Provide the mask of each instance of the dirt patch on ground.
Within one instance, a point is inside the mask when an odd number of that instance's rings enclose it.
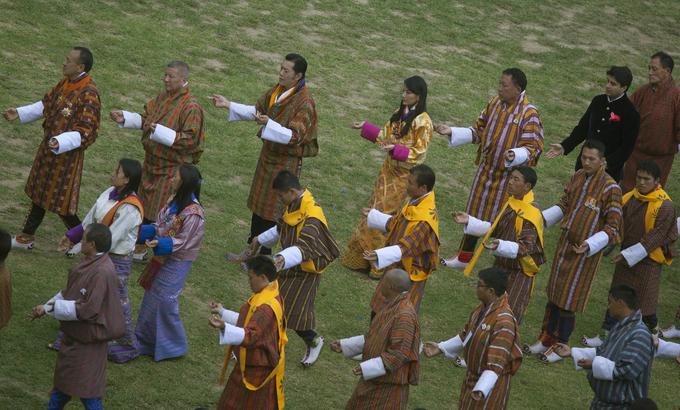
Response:
[[[521,47],[523,51],[532,54],[539,54],[548,52],[553,50],[552,48],[539,43],[537,37],[533,35],[528,35],[521,43]]]
[[[221,71],[226,70],[227,66],[225,63],[219,60],[215,59],[205,59],[203,63],[203,66],[213,71]]]

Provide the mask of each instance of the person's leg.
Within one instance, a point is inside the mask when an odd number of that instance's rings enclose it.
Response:
[[[71,215],[59,215],[62,221],[68,229],[70,229],[81,224],[81,219],[80,221],[79,217],[75,214]]]
[[[654,313],[647,315],[643,315],[642,320],[646,325],[649,329],[652,334],[657,334],[658,332],[658,321],[656,313]]]
[[[546,303],[546,307],[540,339],[544,346],[549,347],[553,345],[557,340],[558,329],[558,325],[560,320],[560,309],[556,305],[551,302]]]
[[[86,410],[104,410],[103,403],[101,399],[102,398],[81,398],[81,401],[83,405]]]
[[[253,213],[251,220],[251,224],[250,235],[247,242],[250,244],[252,242],[253,238],[268,230],[277,224],[273,221],[267,220]],[[263,255],[271,255],[271,249],[261,245],[259,253]]]
[[[48,410],[62,410],[65,406],[71,399],[71,396],[68,395],[55,388],[51,392],[48,406]]]
[[[575,327],[575,314],[574,312],[562,309],[559,309],[559,319],[557,333],[557,340],[561,343],[568,344],[571,335]]]
[[[314,344],[314,340],[317,336],[318,335],[316,331],[312,329],[307,329],[309,330],[295,330],[295,331],[300,338],[304,341],[307,346],[313,346]]]
[[[45,209],[33,203],[27,215],[21,232],[12,238],[12,248],[28,250],[32,249],[34,244],[34,236],[36,231],[43,220],[45,215]]]

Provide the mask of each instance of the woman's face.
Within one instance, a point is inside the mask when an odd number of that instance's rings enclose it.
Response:
[[[412,91],[405,87],[403,88],[402,99],[402,103],[406,106],[410,107],[416,105],[419,101],[420,96],[419,96]]]
[[[119,164],[114,170],[111,175],[111,184],[119,190],[124,188],[128,183],[129,179],[124,173]]]

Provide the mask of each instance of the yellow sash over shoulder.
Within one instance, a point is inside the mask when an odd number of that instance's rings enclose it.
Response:
[[[435,193],[431,190],[418,204],[414,205],[409,204],[404,207],[401,212],[405,219],[409,221],[404,234],[406,236],[412,232],[418,222],[426,222],[434,232],[439,239],[439,222],[435,202]],[[413,257],[404,257],[401,261],[409,275],[412,281],[416,282],[426,280],[431,273],[417,269],[413,269],[412,265],[413,261]],[[435,255],[435,260],[438,260],[438,255]]]
[[[625,205],[630,199],[633,196],[640,201],[649,203],[648,204],[645,215],[645,233],[650,232],[654,227],[659,210],[665,200],[671,201],[671,199],[665,191],[658,185],[657,189],[645,195],[642,194],[635,188],[627,193],[622,197],[622,204]],[[672,261],[672,258],[666,258],[661,248],[659,247],[649,252],[649,258],[660,264],[671,265]]]
[[[296,227],[296,239],[298,239],[305,220],[308,218],[315,218],[322,222],[323,225],[327,227],[327,221],[321,207],[317,205],[311,193],[306,190],[302,197],[300,208],[297,211],[289,212],[287,208],[283,215],[283,220],[287,225]],[[317,269],[312,260],[302,261],[301,269],[306,272],[317,273],[323,272],[323,269]]]

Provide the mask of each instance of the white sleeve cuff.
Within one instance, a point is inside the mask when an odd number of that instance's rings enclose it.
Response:
[[[368,228],[373,229],[377,229],[383,232],[387,231],[386,227],[387,223],[392,216],[388,214],[383,213],[375,209],[371,209],[368,215],[367,220],[367,224]]]
[[[609,236],[603,231],[599,231],[593,235],[585,240],[589,247],[587,254],[588,258],[589,257],[599,252],[606,247],[609,242]]]
[[[273,142],[285,145],[289,143],[292,137],[292,130],[282,126],[274,120],[269,119],[261,134],[262,138]]]
[[[489,394],[497,382],[498,376],[496,373],[490,370],[484,370],[481,375],[474,387],[472,391],[480,391],[486,399]]]
[[[134,129],[142,129],[142,118],[140,114],[136,113],[130,112],[124,110],[122,111],[124,118],[123,124],[118,124],[119,128]]]
[[[377,268],[382,269],[388,266],[401,260],[402,254],[400,247],[396,245],[386,247],[377,249],[375,251],[378,258],[377,263]]]
[[[444,356],[450,359],[455,359],[459,355],[460,351],[464,348],[464,344],[459,335],[456,336],[448,340],[438,343],[438,348],[443,352]]]
[[[555,205],[541,212],[545,221],[546,227],[549,227],[561,221],[564,216],[562,209],[557,205]]]
[[[43,308],[47,315],[54,316],[54,305],[49,306],[50,303],[54,304],[53,303],[57,300],[63,300],[63,297],[61,291],[60,291],[56,294],[43,305]]]
[[[629,247],[625,249],[621,250],[621,254],[625,259],[629,266],[631,267],[635,265],[642,260],[647,257],[648,253],[642,244],[638,242],[638,243]]]
[[[220,313],[221,319],[225,322],[232,325],[236,325],[239,315],[239,313],[226,309],[222,308],[221,312]]]
[[[512,162],[505,161],[505,167],[508,168],[520,165],[525,163],[529,157],[529,151],[524,147],[514,148],[510,149],[510,151],[514,152],[515,156]]]
[[[225,328],[219,333],[220,337],[219,341],[220,345],[239,345],[242,343],[245,336],[245,332],[244,329],[230,324],[225,322]]]
[[[350,358],[362,353],[365,342],[365,335],[361,335],[352,337],[339,340],[343,356]]]
[[[32,122],[43,117],[43,113],[44,107],[42,101],[39,101],[32,104],[20,107],[16,109],[19,116],[19,121],[23,124]]]
[[[470,215],[468,222],[464,227],[464,234],[469,235],[475,236],[479,237],[485,235],[489,230],[491,226],[491,223],[478,219]]]
[[[612,381],[615,366],[615,362],[601,356],[596,356],[593,360],[592,365],[593,377],[600,380],[605,380]]]
[[[449,147],[454,147],[467,144],[472,143],[473,139],[473,134],[471,128],[451,127],[451,135],[449,141]]]
[[[284,265],[283,270],[288,269],[296,266],[302,263],[303,259],[302,258],[302,254],[300,248],[296,246],[292,246],[282,250],[282,251],[277,254],[284,258]]]
[[[658,338],[658,346],[654,358],[668,358],[672,359],[677,358],[680,354],[680,344],[666,341]]]
[[[519,247],[518,243],[513,241],[499,240],[499,246],[494,250],[492,252],[493,255],[502,257],[510,259],[516,259],[518,254]]]
[[[155,131],[151,134],[150,138],[151,140],[166,146],[172,146],[177,138],[177,132],[173,129],[167,127],[160,124],[156,124]]]
[[[596,355],[596,348],[571,348],[571,354],[573,359],[574,365],[576,370],[582,370],[582,368],[577,364],[579,360],[584,359],[589,360],[593,360]]]
[[[385,375],[386,371],[381,357],[377,357],[366,361],[361,362],[360,364],[362,371],[363,379],[368,380]]]
[[[677,228],[679,235],[680,233],[680,217],[678,217],[676,221]]]
[[[54,304],[54,315],[55,319],[62,321],[73,321],[78,320],[76,312],[75,300],[62,300],[56,300]]]
[[[229,116],[228,121],[232,122],[233,121],[249,120],[250,121],[255,120],[255,116],[256,110],[255,106],[249,105],[240,104],[240,103],[231,102],[229,109]]]
[[[68,131],[51,138],[57,141],[58,145],[57,149],[52,149],[53,153],[58,155],[72,150],[80,147],[81,143],[81,134],[76,131]]]
[[[258,235],[258,243],[263,246],[269,248],[273,248],[278,242],[279,238],[278,229],[276,225],[268,230]]]

